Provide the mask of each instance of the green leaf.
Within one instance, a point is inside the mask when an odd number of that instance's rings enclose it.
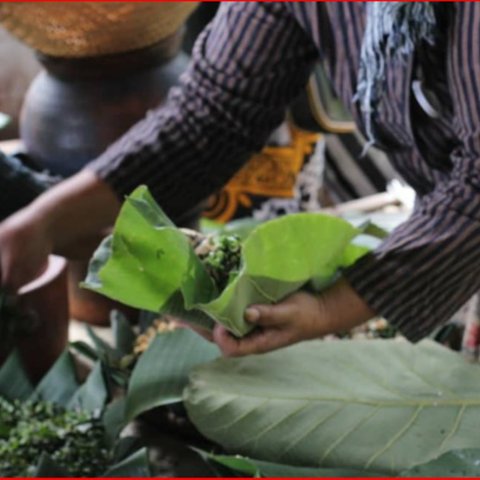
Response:
[[[200,230],[204,233],[209,234],[213,233],[220,234],[236,235],[243,240],[258,226],[262,223],[261,221],[250,217],[231,221],[226,224],[222,224],[205,218],[200,220]]]
[[[115,349],[123,356],[133,353],[133,348],[136,338],[135,332],[134,332],[130,323],[124,314],[119,311],[115,310],[111,313],[110,317],[115,343]]]
[[[369,220],[367,220],[358,227],[364,235],[369,235],[376,238],[380,239],[384,239],[389,236],[389,232]]]
[[[313,341],[263,355],[234,359],[221,359],[196,369],[184,394],[185,402],[190,419],[206,437],[222,445],[228,451],[271,462],[309,467],[361,469],[395,475],[408,468],[428,461],[452,449],[479,447],[480,420],[480,368],[467,363],[460,355],[427,340],[415,346],[404,341],[388,340],[329,342]]]
[[[121,438],[116,442],[114,447],[113,462],[117,463],[121,461],[139,449],[141,442],[141,438],[133,436],[127,436]]]
[[[77,341],[69,343],[69,345],[74,351],[83,356],[90,361],[95,362],[99,359],[99,355],[96,349],[92,347],[88,344],[82,341]]]
[[[215,455],[196,449],[193,449],[209,462],[213,462],[227,468],[231,471],[243,476],[260,477],[278,477],[301,478],[306,477],[310,478],[347,477],[368,477],[377,476],[364,470],[360,470],[333,468],[311,468],[272,463],[235,455]]]
[[[35,472],[33,476],[37,478],[64,478],[70,476],[68,472],[60,466],[55,463],[47,453],[43,453],[40,459],[37,467]]]
[[[239,475],[240,473],[242,477],[260,477],[260,472],[257,466],[248,458],[237,455],[233,456],[212,454],[196,448],[192,448],[197,454],[221,476],[226,476],[230,477]]]
[[[0,369],[0,396],[4,397],[9,400],[19,399],[20,400],[26,400],[33,392],[34,388],[23,367],[21,359],[18,351],[13,351],[9,356],[3,365]]]
[[[431,461],[425,464],[414,467],[401,473],[401,477],[433,477],[437,478],[442,477],[480,477],[480,448],[466,449],[450,451]]]
[[[171,332],[157,335],[148,349],[139,359],[132,373],[127,394],[126,414],[128,419],[131,420],[142,413],[156,407],[182,401],[182,392],[188,381],[188,376],[192,368],[212,360],[220,355],[218,347],[214,344],[207,341],[189,329],[180,328]]]
[[[128,422],[127,422],[125,413],[126,399],[125,397],[121,397],[108,405],[105,409],[102,418],[102,422],[105,428],[106,438],[108,444],[113,446],[122,431],[126,426]]]
[[[206,304],[197,307],[222,323],[237,336],[241,336],[251,330],[251,325],[247,325],[243,317],[245,309],[253,303],[275,303],[303,286],[310,281],[317,291],[329,285],[344,262],[345,249],[359,231],[343,220],[325,215],[307,213],[287,216],[265,223],[254,230],[243,243],[243,254],[244,266],[240,274],[222,293],[218,298]]]
[[[214,287],[204,268],[190,247],[188,240],[181,232],[174,227],[155,202],[145,187],[139,187],[125,202],[116,223],[113,238],[104,241],[93,257],[84,286],[134,307],[158,312],[180,286],[195,296],[198,301],[204,301],[211,297]]]
[[[122,355],[120,351],[114,348],[97,335],[93,329],[90,325],[86,325],[86,329],[89,337],[93,343],[96,351],[99,358],[108,365],[111,365],[119,361]]]
[[[86,410],[92,412],[103,409],[107,401],[109,394],[103,373],[102,364],[97,362],[83,385],[78,389],[70,400],[68,406],[69,409],[77,409]]]
[[[70,352],[66,349],[45,376],[36,387],[30,398],[33,401],[39,401],[41,400],[58,404],[62,406],[66,407],[68,403],[75,393],[79,385],[76,378],[76,373],[74,360]]]
[[[309,283],[317,290],[325,288],[337,277],[340,268],[350,264],[346,261],[357,260],[352,250],[347,256],[346,251],[352,240],[360,231],[344,220],[326,215],[309,213],[289,215],[260,225],[249,234],[243,244],[242,254],[243,266],[240,272],[222,292],[217,292],[206,270],[195,254],[186,236],[179,230],[175,228],[155,203],[145,187],[139,187],[125,202],[116,223],[112,240],[106,242],[100,246],[91,263],[88,277],[84,286],[129,305],[153,311],[170,311],[172,307],[188,321],[197,322],[198,311],[204,312],[199,324],[206,325],[211,317],[225,326],[237,336],[245,335],[253,327],[244,321],[244,309],[253,303],[274,303]],[[188,312],[197,312],[191,317]]]
[[[146,448],[144,448],[134,453],[111,468],[102,477],[149,477],[150,473],[148,461],[148,452]]]

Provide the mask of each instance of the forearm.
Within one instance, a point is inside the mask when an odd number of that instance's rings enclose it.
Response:
[[[43,222],[48,235],[52,240],[52,248],[55,253],[78,257],[83,253],[87,256],[96,245],[101,237],[101,232],[113,224],[120,208],[120,201],[109,186],[89,171],[85,170],[58,185],[39,197],[31,204],[27,208]]]
[[[128,194],[139,184],[146,184],[158,203],[174,221],[222,186],[248,159],[253,151],[260,150],[271,132],[284,118],[286,107],[305,85],[317,52],[297,23],[280,4],[223,4],[214,21],[198,39],[189,70],[182,76],[181,87],[172,89],[166,102],[159,108],[148,113],[147,117],[136,125],[89,166],[120,195]],[[244,25],[255,25],[255,34],[245,35]]]

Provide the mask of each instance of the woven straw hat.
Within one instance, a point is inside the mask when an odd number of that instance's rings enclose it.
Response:
[[[167,37],[178,30],[198,4],[197,2],[159,2],[145,3],[141,2],[105,3],[87,2],[77,3],[29,2],[11,3],[1,2],[0,7],[0,23],[16,37],[43,54],[59,57],[73,57],[78,58],[120,53],[147,47]]]

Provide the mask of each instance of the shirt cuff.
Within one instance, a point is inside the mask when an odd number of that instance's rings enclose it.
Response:
[[[480,222],[445,209],[432,214],[422,211],[413,214],[408,221],[398,227],[378,249],[366,255],[345,271],[344,276],[353,288],[377,314],[385,318],[411,341],[415,342],[428,335],[435,327],[448,321],[471,297],[480,287]]]

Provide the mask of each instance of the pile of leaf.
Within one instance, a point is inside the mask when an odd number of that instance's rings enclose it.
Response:
[[[101,362],[97,362],[83,385],[78,383],[74,360],[70,351],[65,351],[55,364],[37,386],[33,386],[24,370],[17,352],[13,353],[0,369],[0,477],[87,476],[149,476],[147,453],[145,449],[133,449],[132,438],[118,438],[123,422],[123,409],[119,407],[119,401],[112,401],[108,382]]]
[[[217,347],[187,329],[178,329],[157,336],[148,349],[138,360],[129,378],[124,411],[128,420],[159,406],[183,404],[190,420],[205,437],[221,447],[208,452],[196,450],[219,476],[300,476],[318,477],[341,476],[471,476],[480,474],[480,440],[478,434],[480,411],[480,368],[465,361],[461,355],[429,340],[413,345],[404,340],[371,340],[311,341],[267,354],[234,359],[221,358]]]
[[[246,307],[255,303],[274,303],[300,288],[323,289],[333,281],[341,268],[350,265],[368,250],[352,243],[353,239],[363,231],[344,220],[327,215],[309,213],[289,215],[257,226],[247,235],[242,244],[240,269],[230,276],[225,288],[219,289],[194,251],[188,237],[169,220],[151,196],[146,187],[140,187],[126,199],[115,225],[113,234],[102,243],[93,257],[84,286],[94,291],[134,307],[154,312],[170,313],[210,329],[216,320],[238,336],[246,335],[252,328],[244,320],[243,315]]]
[[[106,444],[104,427],[95,414],[82,410],[69,410],[48,402],[40,401],[28,401],[24,402],[17,400],[10,402],[0,398],[0,477],[25,477],[34,473],[33,467],[42,456],[48,455],[54,463],[76,477],[95,477],[106,471],[111,460],[109,451]]]
[[[403,340],[371,340],[311,341],[264,355],[233,359],[220,358],[218,349],[189,330],[179,329],[156,336],[144,354],[132,360],[131,352],[103,349],[104,361],[110,365],[111,378],[122,379],[126,392],[123,412],[126,422],[157,407],[182,404],[190,420],[202,435],[220,448],[198,452],[220,475],[269,476],[353,476],[472,475],[480,475],[480,368],[466,363],[461,356],[431,341],[413,345]],[[219,290],[195,253],[187,237],[169,221],[145,188],[141,187],[128,198],[122,209],[113,233],[95,253],[86,282],[88,288],[135,307],[151,311],[177,314],[187,320],[210,328],[215,320],[240,337],[250,332],[242,317],[245,307],[253,303],[273,303],[299,288],[319,290],[330,284],[342,268],[351,264],[367,250],[351,242],[362,230],[340,219],[316,214],[291,215],[260,225],[243,237],[240,270],[229,278],[225,288]]]

